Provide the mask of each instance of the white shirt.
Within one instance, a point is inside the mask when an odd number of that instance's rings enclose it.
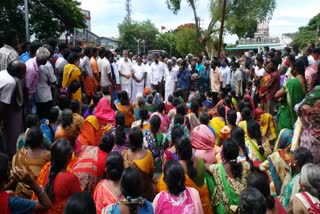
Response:
[[[104,58],[99,60],[98,63],[99,70],[100,74],[100,84],[102,87],[106,87],[111,85],[111,81],[109,80],[108,73],[109,75],[112,71],[111,69],[111,65],[109,61],[105,56]]]
[[[258,69],[260,68],[256,66],[255,69],[255,74],[257,77],[261,77],[265,76],[266,73],[264,68]]]
[[[149,87],[150,89],[151,85],[151,73],[152,75],[151,63],[149,64],[150,63],[146,63],[145,66],[147,73],[146,79],[146,83],[145,87]]]
[[[52,66],[50,62],[48,60],[47,63],[45,65],[41,65],[39,68],[39,77],[36,84],[36,88],[35,101],[40,103],[44,103],[52,100],[52,96],[50,83],[52,83],[56,82],[56,76],[54,75],[54,71]]]
[[[9,104],[11,103],[11,99],[16,87],[16,82],[14,78],[6,71],[8,70],[2,70],[4,71],[0,71],[0,100],[2,103]]]
[[[88,56],[84,56],[80,62],[80,66],[82,67],[89,77],[93,77],[93,72],[91,67],[90,60]]]
[[[173,69],[172,67],[170,71],[169,71],[168,67],[165,71],[164,80],[165,78],[165,90],[174,90],[176,82],[177,82],[177,71]]]
[[[140,67],[137,62],[133,67],[133,73],[138,80],[141,80],[143,77],[144,73],[148,72],[146,70],[146,68],[144,64],[140,64]],[[144,85],[145,80],[141,81],[142,82],[137,82],[137,81],[133,79],[134,86],[135,85]]]
[[[128,75],[132,73],[132,62],[128,59],[127,61],[123,60],[124,61],[120,62],[119,72],[125,75]],[[120,80],[121,84],[131,84],[131,77],[129,78],[123,77],[125,76],[120,76]]]
[[[152,69],[151,78],[151,83],[155,85],[158,85],[160,81],[161,83],[163,76],[164,78],[165,69],[165,65],[164,63],[159,61],[157,65],[154,61],[151,65],[151,71]]]
[[[120,77],[117,63],[115,62],[113,62],[112,65],[114,73],[116,80],[116,84],[120,84]]]
[[[240,84],[240,89],[239,89],[238,85],[238,81],[242,81],[242,71],[238,68],[239,69],[235,69],[237,70],[232,72],[231,82],[231,86],[234,91],[235,91],[237,97],[238,96],[243,94],[241,94],[242,88],[242,84]],[[240,90],[240,94],[238,94],[238,91]]]
[[[222,78],[222,88],[224,88],[231,83],[231,72],[229,67],[227,65],[226,67],[222,68],[224,67],[220,67],[219,71],[220,71]]]

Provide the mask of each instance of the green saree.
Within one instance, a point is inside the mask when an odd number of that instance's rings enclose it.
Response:
[[[286,99],[279,108],[278,113],[278,120],[277,133],[279,134],[281,130],[285,128],[292,129],[297,119],[297,115],[295,111],[294,110],[295,105],[301,102],[305,96],[305,94],[302,86],[297,78],[292,78],[294,79],[289,80],[285,86],[283,86],[286,93]]]

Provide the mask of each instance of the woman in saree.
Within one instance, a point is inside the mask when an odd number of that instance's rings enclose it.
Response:
[[[62,84],[62,88],[67,88],[73,80],[81,82],[81,72],[77,65],[78,65],[79,61],[79,58],[77,54],[75,53],[71,53],[68,58],[67,60],[69,64],[68,64],[64,66]],[[80,103],[82,103],[82,98],[81,100],[82,95],[81,88],[79,88],[76,92],[71,95],[71,99],[73,100],[77,100]]]
[[[150,122],[151,125],[150,130],[146,130],[144,133],[144,147],[152,152],[153,157],[154,161],[154,172],[157,173],[161,173],[162,171],[162,161],[161,157],[162,157],[164,151],[168,146],[166,139],[163,133],[161,133],[160,129],[161,121],[160,117],[157,115],[155,115],[151,117]]]
[[[320,186],[319,178],[320,176],[320,165],[318,165],[310,163],[305,165],[304,165],[301,171],[300,184],[302,192],[296,194],[291,201],[287,209],[287,213],[289,214],[293,214],[297,213],[302,214],[316,214],[320,213],[320,192],[319,194]]]
[[[153,204],[154,210],[156,214],[169,213],[167,212],[175,213],[188,214],[186,213],[193,214],[200,214],[204,213],[202,207],[201,202],[198,191],[194,188],[185,186],[185,174],[184,169],[179,162],[174,160],[170,160],[165,164],[164,171],[164,181],[168,187],[168,191],[163,191],[159,193],[154,199]]]
[[[110,125],[114,125],[115,123],[115,111],[113,110],[109,101],[106,97],[102,97],[99,101],[98,103],[94,114],[98,120],[100,126]]]
[[[151,114],[150,118],[151,118],[155,115],[159,116],[160,120],[161,118],[160,132],[165,133],[167,133],[168,129],[169,129],[170,123],[171,122],[169,118],[164,112],[164,108],[165,106],[163,102],[160,102],[157,106],[157,111],[152,114]]]
[[[111,152],[108,156],[108,157],[105,164],[106,172],[105,179],[104,179],[98,183],[94,191],[93,198],[95,202],[97,214],[100,214],[103,208],[108,206],[119,201],[119,200],[123,199],[120,189],[120,179],[123,172],[124,168],[123,158],[120,153],[116,152]]]
[[[153,177],[154,163],[152,154],[150,150],[145,150],[143,147],[143,134],[141,130],[137,127],[130,129],[129,138],[129,145],[130,145],[129,149],[122,151],[122,155],[124,159],[124,164],[126,168],[131,166],[137,169],[140,173],[143,178],[144,182],[142,192],[142,196],[150,201],[152,201],[155,195],[155,191],[153,185]]]
[[[150,123],[148,122],[149,118],[149,114],[147,109],[145,107],[141,107],[140,109],[139,107],[139,120],[137,120],[134,122],[132,124],[131,128],[136,127],[141,127],[139,128],[143,131],[147,131],[146,130],[150,129]]]
[[[55,133],[54,140],[57,140],[63,138],[67,139],[73,146],[77,137],[77,131],[75,127],[72,123],[73,123],[73,114],[71,110],[69,109],[64,109],[61,114],[61,123],[58,127]]]
[[[200,109],[199,103],[199,99],[197,97],[193,97],[191,100],[190,112],[187,114],[185,123],[189,131],[189,132],[193,132],[192,131],[196,126],[200,125],[200,122],[198,118],[199,116],[199,107]]]
[[[93,146],[85,145],[81,147],[81,152],[72,168],[72,172],[78,177],[81,185],[82,190],[90,192],[92,194],[95,187],[98,182],[103,176],[105,172],[105,162],[109,153],[110,153],[114,145],[114,136],[110,133],[105,135],[101,139],[99,146]]]
[[[118,102],[116,106],[117,110],[122,112],[125,116],[125,126],[129,128],[130,128],[132,124],[135,120],[134,115],[134,111],[129,99],[128,94],[126,91],[121,91],[120,94],[120,102]]]
[[[291,179],[287,181],[289,182],[283,183],[280,196],[280,200],[283,206],[287,207],[289,203],[292,199],[296,193],[300,192],[300,182],[299,184],[301,174],[301,170],[304,165],[308,163],[313,163],[313,156],[311,152],[307,149],[303,147],[300,147],[296,150],[295,150],[291,160],[291,168],[289,172],[291,175]]]
[[[313,91],[308,94],[306,98],[303,102],[300,108],[300,115],[299,117],[301,120],[303,128],[300,139],[300,146],[303,147],[308,148],[312,153],[314,157],[314,163],[316,164],[320,164],[320,128],[319,130],[320,124],[319,110],[320,104],[320,86],[317,86]]]
[[[43,135],[41,131],[38,127],[33,127],[29,129],[26,138],[26,142],[25,146],[17,152],[14,156],[12,160],[12,168],[18,167],[21,169],[26,169],[31,176],[36,180],[39,174],[41,169],[50,159],[50,152],[45,150],[41,149],[41,147],[43,140]],[[29,186],[22,183],[18,183],[15,192],[15,196],[30,199],[32,195],[33,191]]]
[[[226,139],[223,144],[223,154],[225,162],[223,163],[208,165],[207,169],[212,175],[214,182],[214,191],[211,197],[211,202],[214,209],[214,213],[218,214],[222,214],[226,213],[235,214],[239,203],[239,196],[242,190],[246,188],[247,177],[250,170],[249,162],[238,162],[237,158],[239,154],[239,146],[231,139]]]
[[[125,116],[122,112],[118,112],[116,115],[116,125],[111,131],[111,132],[115,137],[115,146],[113,147],[113,151],[117,151],[121,153],[123,151],[129,148],[129,133],[130,129],[125,126]]]
[[[191,187],[197,190],[199,193],[203,210],[203,212],[208,214],[212,213],[212,210],[210,202],[210,198],[207,184],[205,182],[205,165],[204,161],[200,158],[193,156],[192,151],[192,146],[190,141],[187,137],[182,137],[176,144],[176,148],[177,154],[179,158],[179,163],[183,166],[185,174],[185,187]],[[166,184],[164,180],[164,174],[162,174],[159,181],[157,185],[157,192],[162,192],[160,191],[168,190],[168,186]]]
[[[218,116],[210,120],[210,124],[209,124],[214,130],[216,134],[215,137],[215,141],[216,145],[220,146],[221,145],[221,141],[220,140],[222,136],[221,130],[226,124],[226,118],[225,120],[226,114],[225,108],[222,104],[221,106],[218,106]]]
[[[171,139],[169,144],[169,148],[168,148],[163,152],[162,161],[162,166],[164,166],[167,161],[172,160],[179,160],[179,158],[176,152],[176,146],[175,148],[176,142],[182,137],[186,135],[184,135],[184,131],[180,126],[176,126],[172,129],[171,134]]]
[[[297,119],[297,115],[294,109],[295,105],[301,102],[305,95],[306,91],[305,78],[304,79],[305,65],[303,59],[298,59],[291,67],[291,74],[295,77],[288,81],[286,85],[284,86],[276,93],[275,98],[276,99],[284,98],[282,101],[281,105],[278,110],[278,116],[277,133],[279,133],[282,129],[286,128],[293,129],[293,126]]]
[[[267,113],[261,108],[256,108],[255,113],[255,118],[260,125],[261,134],[268,139],[269,142],[273,142],[275,141],[277,136],[276,129],[276,125],[274,120],[271,114]]]

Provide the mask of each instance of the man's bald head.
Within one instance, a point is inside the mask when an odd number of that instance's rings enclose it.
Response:
[[[26,70],[26,66],[22,61],[18,60],[15,60],[11,62],[8,65],[7,70],[10,75],[14,77],[16,77],[20,79],[23,79],[25,76]]]

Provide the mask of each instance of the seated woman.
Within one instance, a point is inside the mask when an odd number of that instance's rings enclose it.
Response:
[[[250,108],[248,107],[243,107],[241,111],[242,122],[241,120],[238,124],[238,126],[244,130],[245,134],[245,140],[247,141],[251,138],[248,136],[247,125],[247,121],[248,121],[253,118],[253,116]]]
[[[171,122],[169,118],[164,112],[164,104],[165,103],[161,102],[157,105],[157,111],[153,113],[150,117],[151,118],[156,115],[160,118],[161,122],[160,127],[160,132],[165,133],[167,133],[168,129],[169,129],[170,123]]]
[[[81,128],[83,124],[84,120],[84,118],[80,115],[81,107],[79,102],[75,100],[73,100],[72,102],[71,100],[70,109],[72,110],[73,114],[72,113],[73,117],[73,121],[72,124],[75,128],[77,133],[75,134],[78,136],[80,134]]]
[[[267,204],[266,200],[262,194],[261,195],[260,191],[254,188],[247,188],[241,192],[239,201],[238,214],[266,214],[267,210]]]
[[[148,121],[149,119],[149,117],[148,110],[144,107],[140,108],[139,109],[139,120],[137,120],[134,122],[132,124],[131,128],[137,127],[141,127],[139,128],[143,131],[147,131],[146,130],[150,129],[150,125]]]
[[[83,116],[83,117],[85,120],[88,116],[93,115],[95,114],[96,108],[101,98],[103,97],[101,93],[96,93],[93,97],[93,103],[88,107],[87,108],[84,113]]]
[[[176,143],[181,137],[185,136],[182,128],[178,126],[176,126],[172,129],[171,134],[171,140],[169,144],[169,148],[168,148],[163,152],[162,161],[162,162],[163,167],[167,161],[172,160],[179,160],[179,158],[176,151]]]
[[[279,200],[279,199],[270,195],[270,188],[268,178],[266,175],[258,171],[257,171],[250,173],[247,179],[247,185],[248,189],[250,187],[258,189],[262,194],[265,198],[267,203],[267,213],[270,214],[286,214],[286,212]]]
[[[301,171],[300,184],[302,192],[296,194],[291,201],[287,209],[287,213],[289,214],[296,213],[303,214],[316,213],[320,213],[320,196],[319,192],[320,188],[320,184],[319,180],[320,176],[320,166],[310,163],[303,166]]]
[[[162,122],[159,116],[155,115],[151,117],[150,122],[150,126],[151,124],[150,130],[146,130],[144,133],[144,147],[152,152],[153,157],[154,161],[154,173],[158,173],[162,171],[162,163],[161,158],[164,151],[168,146],[167,142],[163,134],[161,133],[160,128]]]
[[[82,188],[82,190],[92,193],[96,185],[100,178],[102,178],[105,172],[105,162],[109,153],[110,153],[114,145],[114,137],[111,133],[104,135],[101,139],[100,146],[90,146],[86,145],[82,146],[80,155],[79,155],[77,160],[72,168],[72,172],[78,177]]]
[[[47,194],[43,190],[43,189],[26,170],[16,167],[12,169],[12,176],[15,181],[19,183],[23,183],[24,185],[29,186],[32,191],[38,196],[38,201],[29,200],[27,199],[14,196],[14,192],[7,190],[5,186],[7,185],[9,181],[8,178],[10,177],[9,173],[9,157],[3,153],[0,153],[0,205],[1,203],[0,209],[0,213],[4,214],[17,213],[25,213],[42,212],[48,209],[52,205],[50,200]]]
[[[144,180],[144,184],[142,190],[142,196],[148,200],[152,201],[155,195],[155,191],[153,187],[153,174],[154,164],[152,154],[150,150],[145,150],[143,147],[143,133],[139,128],[135,127],[130,130],[129,137],[129,149],[122,151],[122,155],[124,159],[124,164],[126,168],[130,166],[136,168],[140,173]]]
[[[238,163],[237,158],[239,154],[239,146],[231,139],[226,139],[223,144],[223,155],[225,162],[223,163],[215,164],[207,166],[207,170],[212,174],[214,181],[215,187],[211,202],[215,212],[214,213],[220,214],[229,213],[233,214],[236,213],[236,208],[239,202],[239,196],[242,190],[246,189],[246,183],[248,174],[250,170],[250,165],[246,162]]]
[[[200,122],[198,118],[199,116],[200,105],[199,104],[199,99],[197,97],[193,97],[191,100],[190,112],[187,114],[185,124],[186,122],[187,129],[188,127],[189,132],[193,132],[192,131],[196,126],[200,125]]]
[[[105,165],[106,170],[106,174],[105,179],[104,179],[98,183],[94,191],[93,197],[95,202],[97,213],[99,213],[100,214],[103,208],[108,206],[119,201],[120,200],[122,200],[122,195],[120,189],[120,179],[123,172],[124,168],[123,158],[120,153],[116,152],[111,152],[108,156]]]
[[[249,157],[249,150],[247,146],[245,144],[245,134],[242,128],[236,127],[231,132],[231,137],[233,140],[233,141],[237,143],[239,147],[239,154],[237,158],[238,163],[239,162],[243,162],[247,161],[249,162],[251,161]]]
[[[216,153],[214,148],[215,144],[215,137],[211,130],[205,125],[198,125],[200,126],[195,127],[191,133],[191,138],[192,146],[194,150],[194,155],[198,157],[201,157],[206,163],[211,164],[215,163],[216,161]]]
[[[98,103],[95,112],[95,116],[98,120],[99,124],[103,127],[107,125],[114,125],[115,123],[115,111],[113,110],[109,101],[106,97],[102,97]]]
[[[156,111],[156,106],[154,106],[152,102],[153,102],[153,96],[154,95],[150,94],[146,97],[146,104],[145,106],[149,113],[150,114],[151,114]]]
[[[74,193],[69,199],[67,202],[63,212],[65,214],[75,214],[73,213],[82,214],[92,214],[96,213],[96,210],[94,201],[91,194],[88,192],[77,192],[79,193]]]
[[[111,132],[115,137],[115,145],[113,149],[113,151],[116,151],[121,152],[129,148],[129,137],[128,137],[130,129],[125,126],[125,116],[122,112],[118,112],[116,115],[116,127],[111,130]]]
[[[26,142],[25,147],[19,150],[14,156],[12,160],[12,168],[17,167],[21,169],[26,169],[31,176],[36,180],[38,176],[43,165],[50,161],[50,152],[45,150],[41,149],[41,147],[43,140],[43,135],[41,131],[38,127],[33,127],[29,129],[26,138]],[[33,191],[29,186],[22,183],[18,183],[15,192],[16,197],[31,198]]]
[[[211,119],[210,123],[210,127],[212,127],[216,133],[215,140],[216,145],[220,146],[221,144],[220,140],[222,136],[221,130],[226,124],[226,113],[225,108],[222,104],[221,106],[219,106],[217,110],[218,112],[218,116]]]
[[[135,121],[140,120],[140,110],[145,107],[145,101],[143,97],[144,96],[138,96],[137,99],[137,104],[135,104],[134,113]]]
[[[179,159],[180,164],[183,166],[185,173],[185,186],[195,188],[199,193],[202,205],[203,211],[205,213],[212,213],[212,212],[207,184],[205,184],[205,166],[204,161],[200,158],[193,156],[192,151],[192,146],[190,141],[187,137],[182,137],[176,144],[176,149]],[[164,174],[162,174],[159,181],[157,185],[157,193],[168,189],[168,187],[164,181]]]
[[[185,187],[185,180],[184,169],[179,162],[174,160],[170,160],[165,164],[164,171],[164,181],[168,187],[168,191],[163,191],[157,194],[153,202],[154,210],[156,214],[169,213],[167,212],[176,213],[191,213],[189,214],[196,213],[200,214],[204,212],[203,211],[199,194],[197,190],[191,187]]]
[[[78,177],[74,174],[68,171],[67,170],[67,166],[69,162],[72,157],[72,147],[70,143],[65,139],[58,139],[53,145],[51,151],[51,163],[50,172],[44,182],[45,190],[49,197],[52,202],[52,207],[47,211],[50,213],[62,213],[64,209],[66,203],[70,196],[74,193],[82,191],[80,183]]]
[[[126,91],[122,91],[121,93],[120,91],[120,101],[116,106],[117,110],[121,112],[125,115],[125,126],[128,128],[130,128],[132,124],[135,120],[133,113],[133,108],[130,102],[128,95]]]
[[[58,109],[53,107],[54,108],[51,108],[48,118],[48,119],[45,118],[40,121],[40,128],[44,135],[52,142],[56,131],[58,126],[57,122],[59,115],[59,111]]]
[[[165,114],[168,114],[170,110],[174,108],[175,107],[174,102],[173,103],[175,97],[173,96],[175,95],[169,95],[168,100],[165,104],[165,109],[164,107]]]
[[[258,107],[260,108],[256,108],[255,113],[255,119],[259,122],[262,136],[267,138],[269,142],[274,142],[275,141],[277,136],[276,129],[276,125],[274,120],[271,114],[264,112],[262,108]]]
[[[104,208],[101,213],[104,214],[125,214],[129,213],[144,214],[152,214],[154,213],[152,205],[148,200],[143,197],[143,179],[141,175],[137,169],[132,167],[127,167],[124,171],[121,177],[120,184],[120,189],[124,199],[119,202],[110,205]]]
[[[64,138],[68,140],[71,144],[72,145],[74,145],[77,137],[77,132],[75,128],[72,124],[73,120],[72,111],[69,109],[65,109],[62,111],[61,120],[62,120],[60,125],[58,127],[54,137],[55,141],[59,139]]]

